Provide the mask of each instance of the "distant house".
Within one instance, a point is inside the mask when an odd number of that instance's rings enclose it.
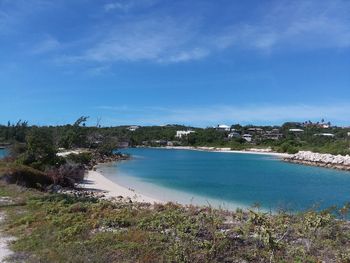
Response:
[[[347,132],[347,136],[349,136],[350,138],[350,132]]]
[[[252,141],[252,137],[254,137],[250,134],[245,134],[241,137],[248,142],[251,142]]]
[[[330,137],[335,137],[335,135],[331,133],[320,133],[316,134],[313,135],[317,136],[321,136]]]
[[[129,142],[118,142],[117,147],[118,148],[128,148],[129,146]]]
[[[288,132],[299,133],[304,132],[304,130],[303,129],[293,128],[288,130],[290,131]]]
[[[259,134],[263,133],[263,129],[262,128],[252,127],[253,128],[248,128],[248,132],[251,133],[259,133]]]
[[[274,129],[270,131],[265,132],[267,133],[262,136],[266,139],[274,140],[278,140],[282,138],[283,136],[283,134],[279,133],[279,130],[278,129]]]
[[[228,138],[230,139],[235,138],[239,138],[242,136],[237,132],[232,132],[228,134]]]
[[[331,127],[331,123],[329,122],[326,123],[326,121],[325,123],[323,119],[321,122],[318,122],[314,123],[310,121],[306,122],[303,123],[303,126],[306,127],[315,127],[327,129]]]
[[[149,141],[142,141],[142,145],[145,146],[149,146],[150,142],[149,144]]]
[[[230,126],[223,124],[219,124],[221,125],[217,125],[216,129],[218,130],[225,131],[230,131],[231,127]]]
[[[178,132],[177,130],[175,137],[180,139],[184,136],[186,136],[190,134],[196,132],[192,130],[186,130],[188,131],[183,130],[179,130]]]
[[[127,129],[130,131],[135,131],[139,128],[141,127],[134,125],[131,126],[130,125]]]
[[[151,144],[154,145],[166,146],[167,145],[167,141],[165,140],[151,140]]]

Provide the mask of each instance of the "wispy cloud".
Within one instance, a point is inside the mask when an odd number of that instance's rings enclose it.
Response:
[[[249,22],[234,26],[224,34],[223,39],[227,41],[226,46],[243,46],[263,50],[267,50],[271,51],[276,48],[281,49],[288,49],[292,48],[302,50],[308,49],[339,48],[350,47],[350,19],[349,15],[350,9],[350,2],[341,0],[325,1],[306,0],[288,1],[283,1],[273,2],[264,9],[265,14],[260,17],[256,22]]]
[[[160,0],[118,0],[120,1],[115,1],[108,3],[103,6],[105,11],[108,12],[118,10],[124,11],[125,12],[130,10],[134,8],[141,7],[149,7],[158,2]]]
[[[56,39],[51,36],[47,35],[43,40],[42,39],[39,43],[35,44],[33,48],[31,53],[36,54],[43,54],[52,51],[56,51],[61,45],[61,43]]]
[[[98,76],[103,75],[103,74],[108,72],[110,68],[111,67],[107,65],[105,66],[100,66],[92,67],[90,68],[86,71],[87,75],[92,76]]]
[[[272,54],[277,50],[287,51],[292,50],[300,51],[330,48],[341,49],[350,48],[350,2],[346,0],[320,1],[316,0],[274,1],[265,2],[252,12],[253,16],[248,14],[239,20],[225,19],[224,22],[212,23],[214,18],[210,9],[225,8],[234,11],[237,3],[232,3],[226,6],[220,6],[209,2],[202,8],[193,12],[178,12],[179,8],[185,9],[191,7],[193,3],[189,3],[176,5],[182,1],[169,3],[156,0],[115,0],[99,6],[103,9],[102,18],[94,21],[94,27],[89,22],[87,27],[81,24],[81,30],[86,34],[66,37],[63,43],[49,35],[33,48],[32,54],[43,54],[60,48],[61,52],[57,53],[56,58],[52,60],[64,63],[83,63],[90,62],[98,64],[109,64],[121,61],[127,62],[146,61],[158,63],[182,63],[205,58],[227,50],[238,51],[248,49],[265,52]],[[39,15],[41,11],[48,9],[52,10],[55,5],[44,0],[32,0],[27,2],[23,0],[16,1],[5,1],[4,8],[0,12],[0,34],[13,29],[34,14]]]
[[[129,5],[128,4],[124,4],[117,2],[113,2],[115,3],[109,3],[105,5],[104,6],[105,11],[108,11],[106,12],[117,9],[124,10],[128,9],[129,7]]]
[[[334,105],[305,105],[301,104],[299,105],[276,106],[262,105],[228,106],[223,105],[204,107],[185,107],[181,108],[169,107],[153,108],[155,107],[134,107],[120,106],[116,107],[110,106],[102,106],[97,109],[102,110],[107,117],[109,112],[115,114],[121,114],[131,122],[143,124],[161,124],[176,123],[180,124],[204,126],[209,125],[215,125],[222,122],[230,124],[237,123],[252,124],[256,123],[279,124],[285,121],[294,121],[319,120],[323,118],[343,124],[350,123],[350,118],[347,113],[350,112],[350,106],[346,104]]]
[[[130,21],[109,30],[91,47],[89,47],[81,54],[72,56],[66,55],[57,59],[61,61],[72,62],[90,61],[99,63],[121,61],[152,61],[160,63],[170,63],[183,62],[198,59],[205,57],[210,53],[207,47],[198,47],[195,43],[196,32],[192,31],[192,25],[190,21],[179,24],[177,20],[170,17],[165,17],[161,17],[141,19]]]
[[[207,31],[202,29],[210,22],[200,11],[192,16],[173,15],[171,6],[156,12],[146,9],[157,1],[145,0],[142,1],[116,1],[104,5],[105,11],[120,10],[127,10],[131,13],[124,18],[119,17],[117,22],[104,31],[99,30],[99,38],[93,38],[80,54],[70,54],[66,52],[60,59],[67,62],[73,62],[90,61],[98,63],[124,61],[150,61],[160,63],[176,63],[202,59],[226,49],[240,50],[249,49],[271,53],[276,50],[301,50],[329,48],[350,48],[350,2],[342,0],[326,1],[307,0],[285,1],[270,1],[263,6],[254,19],[244,19],[238,22],[228,22],[219,25]],[[140,6],[144,7],[142,15],[133,14],[132,9]]]
[[[15,0],[11,1],[7,0],[0,0],[0,35],[5,34],[15,33],[17,31],[17,27],[24,23],[28,23],[28,17],[39,12],[44,10],[48,7],[53,5],[49,1],[45,0]]]

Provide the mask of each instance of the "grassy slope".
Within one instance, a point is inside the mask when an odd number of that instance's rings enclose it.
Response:
[[[241,212],[229,213],[208,208],[190,207],[186,208],[172,204],[151,207],[144,204],[114,203],[92,199],[77,198],[61,195],[54,195],[2,184],[0,188],[0,196],[10,196],[16,204],[0,207],[8,213],[7,221],[3,227],[9,233],[19,238],[11,246],[17,253],[17,259],[24,259],[29,262],[243,262],[265,262],[271,260],[277,262],[317,262],[321,260],[328,262],[350,262],[350,226],[347,222],[336,220],[327,213],[319,214],[312,212],[292,216],[284,213],[273,216],[256,212]]]

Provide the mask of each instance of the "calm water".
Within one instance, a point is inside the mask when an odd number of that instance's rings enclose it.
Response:
[[[133,160],[106,167],[105,172],[109,178],[127,186],[136,187],[137,191],[165,200],[176,199],[183,203],[203,203],[208,202],[214,204],[220,203],[229,206],[234,204],[240,206],[250,206],[258,202],[264,209],[273,209],[284,208],[296,210],[306,209],[316,205],[322,208],[334,205],[342,205],[350,200],[350,173],[322,168],[285,163],[272,156],[247,154],[221,153],[182,150],[148,149],[139,148],[125,150],[134,156]]]
[[[0,159],[4,158],[7,154],[7,151],[4,149],[0,149]]]

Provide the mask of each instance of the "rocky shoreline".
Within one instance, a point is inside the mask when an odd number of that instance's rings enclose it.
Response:
[[[306,165],[322,167],[336,169],[346,171],[350,171],[350,156],[348,155],[345,156],[339,155],[326,154],[316,153],[309,151],[300,151],[298,153],[284,157],[283,160],[287,162]]]
[[[101,164],[115,162],[120,161],[127,160],[131,159],[131,156],[126,154],[116,153],[118,154],[107,155],[95,153],[94,152],[93,157],[87,167],[87,170],[95,170],[95,166]]]
[[[88,153],[93,156],[87,164],[81,165],[84,170],[85,175],[87,175],[91,172],[95,172],[98,165],[103,164],[127,160],[131,159],[131,156],[127,154],[117,153],[107,155],[96,152],[91,152],[84,150],[85,151],[79,150],[64,152],[59,155],[66,156],[72,154],[76,155],[84,153]],[[93,198],[102,199],[108,199],[106,195],[108,191],[100,191],[96,189],[85,189],[88,187],[82,187],[80,186],[86,184],[86,177],[82,182],[76,183],[76,187],[71,188],[63,187],[60,185],[51,185],[46,188],[47,191],[51,193],[67,194],[76,197]],[[128,198],[123,198],[123,196],[117,196],[118,201],[123,201],[128,202],[132,199]]]

